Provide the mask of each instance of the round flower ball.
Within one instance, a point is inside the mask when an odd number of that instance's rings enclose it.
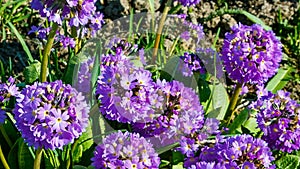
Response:
[[[118,47],[115,54],[102,55],[101,74],[97,79],[96,96],[100,103],[100,110],[104,117],[110,120],[114,120],[123,123],[127,123],[138,122],[142,123],[147,122],[152,122],[157,112],[161,112],[162,103],[164,99],[158,92],[158,87],[151,77],[152,75],[150,71],[134,66],[133,64],[125,54],[125,50],[120,47]]]
[[[106,138],[104,138],[102,143],[95,148],[94,156],[91,160],[93,161],[92,164],[95,168],[99,169],[106,168],[135,168],[139,169],[148,168],[159,169],[160,159],[152,146],[152,144],[147,141],[144,137],[140,137],[140,135],[127,132],[123,133],[120,131],[108,135]]]
[[[231,137],[226,138],[221,141],[217,142],[214,146],[210,147],[206,146],[202,148],[200,155],[197,157],[191,157],[191,159],[197,159],[197,161],[188,159],[187,158],[184,164],[186,168],[196,168],[202,166],[208,166],[208,164],[215,167],[220,166],[220,168],[225,168],[221,166],[225,166],[227,168],[235,168],[239,169],[250,168],[272,168],[276,167],[271,163],[276,159],[272,155],[271,149],[269,148],[267,143],[263,140],[258,138],[254,138],[250,135],[242,134],[244,135],[239,135]]]
[[[85,98],[78,92],[68,84],[63,84],[61,80],[58,80],[53,82],[35,83],[30,86],[26,86],[21,92],[25,98],[17,100],[16,106],[13,112],[15,114],[16,126],[29,146],[33,146],[36,148],[53,149],[57,148],[62,149],[63,146],[73,142],[77,138],[79,137],[88,125],[88,117],[89,107],[85,101]]]
[[[294,150],[300,150],[300,139],[299,141],[300,133],[300,104],[290,98],[290,93],[279,90],[276,95],[270,92],[265,92],[265,95],[261,96],[261,98],[255,103],[254,108],[258,109],[257,117],[258,127],[262,130],[264,134],[262,138],[269,144],[272,149],[275,149],[290,153]]]
[[[239,24],[231,29],[231,32],[226,33],[221,53],[224,66],[228,75],[231,79],[240,83],[260,84],[265,82],[276,73],[280,62],[282,58],[282,45],[273,32],[264,30],[260,25],[256,24],[250,26]]]
[[[204,112],[203,108],[195,91],[191,88],[187,87],[181,82],[174,80],[170,82],[157,80],[157,84],[161,93],[163,94],[165,99],[162,106],[163,112],[156,118],[152,122],[144,123],[137,123],[133,124],[133,130],[139,133],[145,137],[152,137],[159,138],[160,142],[164,145],[172,144],[177,141],[181,139],[181,136],[191,135],[196,132],[202,129],[204,122]]]

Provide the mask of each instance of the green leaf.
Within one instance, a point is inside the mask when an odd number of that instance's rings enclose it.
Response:
[[[176,165],[184,161],[184,155],[180,152],[178,151],[174,152],[176,151],[172,151],[172,164],[175,165]]]
[[[87,169],[87,167],[79,165],[75,165],[74,164],[73,169]]]
[[[197,88],[197,81],[194,76],[188,77],[183,75],[181,67],[185,64],[179,57],[175,57],[170,58],[167,62],[164,67],[161,71],[162,71],[162,76],[163,74],[166,78],[168,76],[172,78],[170,79],[166,79],[169,80],[176,80],[182,82],[187,87],[189,87],[196,90]]]
[[[201,78],[199,78],[198,82],[198,86],[199,98],[201,103],[204,102],[208,101],[208,98],[209,100],[211,94],[211,90],[209,86],[209,83],[203,79]]]
[[[165,160],[161,160],[161,162],[159,168],[167,167],[170,163],[169,161]]]
[[[18,163],[20,168],[33,168],[34,160],[28,146],[27,145],[24,141],[19,141],[18,156]]]
[[[274,163],[276,164],[276,165],[278,169],[296,169],[299,165],[300,160],[298,156],[294,155],[287,155],[282,157]]]
[[[256,119],[257,118],[251,117],[242,125],[242,126],[246,128],[250,131],[250,133],[256,134],[259,130],[258,125]]]
[[[227,92],[225,88],[222,83],[219,83],[215,85],[215,88],[213,88],[213,85],[210,85],[210,87],[212,94],[211,100],[207,103],[205,103],[209,105],[203,105],[206,107],[207,117],[211,118],[215,118],[219,120],[221,120],[224,118],[227,108],[229,104],[229,100]],[[200,95],[201,97],[201,92]]]
[[[79,162],[82,156],[83,152],[84,152],[90,148],[93,144],[93,140],[92,139],[93,135],[91,127],[91,125],[90,125],[86,128],[86,132],[83,133],[79,138],[79,139],[75,141],[72,155],[73,159],[73,162],[77,163],[78,162]]]
[[[143,64],[140,60],[136,59],[135,60],[131,60],[131,62],[135,65],[133,66],[140,67],[142,68],[143,66]]]
[[[174,165],[173,164],[172,169],[184,169],[183,166],[183,162],[180,163],[176,165]]]
[[[8,1],[4,4],[0,3],[0,8],[1,6],[0,11],[0,15],[3,11],[4,12],[5,9],[11,5],[16,4],[14,3],[18,3],[23,1],[25,0],[19,0],[17,1]]]
[[[241,9],[241,14],[245,15],[245,16],[253,22],[258,24],[262,26],[265,30],[270,31],[268,30],[272,30],[272,28],[268,26],[260,19],[254,15],[253,15],[250,13],[246,11],[242,10]]]
[[[229,126],[229,133],[232,133],[238,129],[240,129],[241,126],[248,120],[249,116],[249,110],[247,109],[245,109],[240,112],[240,113]]]
[[[58,160],[58,155],[56,151],[57,150],[45,150],[44,152],[44,156],[45,168],[50,169],[54,168],[58,168],[60,165],[59,158]]]
[[[40,75],[41,65],[41,63],[40,62],[35,60],[35,62],[26,67],[24,71],[25,81],[25,82],[30,84],[31,83],[32,83],[38,79]]]
[[[21,136],[14,144],[10,151],[8,155],[8,163],[11,169],[16,169],[21,168],[18,165],[18,156],[15,154],[18,154],[18,150],[20,139],[22,142],[22,140]]]
[[[6,120],[4,124],[2,124],[4,129],[7,133],[8,136],[13,143],[17,141],[19,137],[19,135],[17,129],[15,127],[14,122],[13,124],[10,120]],[[9,114],[8,112],[7,115]]]
[[[266,87],[266,89],[272,92],[272,93],[276,93],[277,91],[282,89],[288,82],[291,78],[291,77],[290,73],[294,70],[291,68],[287,69],[283,69],[281,67],[278,71],[278,72],[268,83]]]
[[[160,148],[157,150],[155,151],[159,154],[161,154],[174,148],[180,145],[177,141],[176,143],[174,143],[170,145],[165,146],[161,148]]]
[[[25,42],[23,38],[15,27],[11,22],[8,22],[8,24],[12,31],[17,37],[21,44],[24,50],[27,55],[28,59],[30,63],[34,62],[34,60],[28,47]]]

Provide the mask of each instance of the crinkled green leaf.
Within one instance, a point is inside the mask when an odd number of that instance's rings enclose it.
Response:
[[[73,162],[79,162],[82,156],[83,152],[87,150],[93,145],[93,141],[92,137],[93,137],[91,126],[90,125],[86,128],[86,132],[85,132],[80,136],[78,140],[76,140],[74,144],[75,146],[73,152]]]
[[[29,168],[33,168],[34,159],[33,158],[28,146],[27,145],[24,141],[19,141],[18,152],[18,162],[19,168],[25,169]]]
[[[19,142],[22,141],[22,138],[19,138],[14,144],[10,151],[8,155],[8,165],[9,165],[11,169],[16,169],[21,168],[18,165],[18,156],[15,154],[19,154],[18,153]]]
[[[285,155],[275,162],[275,163],[277,167],[277,169],[295,169],[299,167],[299,164],[300,160],[298,156],[294,155]]]
[[[24,73],[26,83],[30,83],[28,84],[32,83],[38,79],[40,75],[41,65],[42,64],[38,61],[35,61],[35,62],[31,64],[25,68]]]

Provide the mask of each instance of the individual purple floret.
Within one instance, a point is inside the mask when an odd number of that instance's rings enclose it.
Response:
[[[270,92],[261,92],[266,94],[260,97],[253,106],[258,111],[257,116],[257,120],[259,128],[263,131],[264,134],[262,138],[269,144],[272,149],[275,149],[290,153],[294,150],[300,150],[300,139],[299,141],[300,133],[300,126],[299,128],[300,120],[300,104],[290,98],[290,93],[281,90],[276,93],[278,94],[273,94]]]
[[[53,149],[57,148],[62,149],[63,146],[73,142],[77,138],[79,137],[88,125],[88,117],[89,107],[86,102],[84,97],[82,95],[69,85],[64,84],[59,80],[53,82],[35,83],[30,86],[26,86],[21,92],[25,98],[17,100],[16,106],[13,112],[15,114],[16,126],[21,133],[23,138],[30,146],[34,146],[36,148]]]
[[[160,160],[151,143],[148,142],[144,137],[140,137],[140,135],[127,132],[123,133],[119,131],[109,135],[104,138],[102,143],[95,148],[94,157],[90,160],[92,160],[92,164],[96,169],[109,168],[132,168],[141,169],[148,168],[157,169],[159,168]]]
[[[257,139],[249,135],[241,135],[237,136],[229,137],[221,141],[217,142],[214,146],[209,146],[211,147],[206,146],[202,148],[199,157],[190,157],[193,159],[194,163],[188,157],[183,165],[188,168],[197,168],[201,166],[219,166],[222,168],[241,168],[239,169],[246,168],[275,168],[275,165],[271,165],[275,158],[272,155],[272,153],[266,142],[261,139],[257,138]]]
[[[19,89],[20,88],[16,87],[15,80],[13,77],[9,77],[9,78],[6,83],[2,83],[0,80],[0,125],[3,124],[6,118],[6,113],[2,108],[2,106],[6,106],[6,102],[7,104],[11,98],[11,97],[15,97],[17,99],[21,99],[22,97],[22,96],[19,91]]]
[[[68,48],[69,47],[74,48],[76,44],[75,40],[73,40],[75,39],[67,36],[61,35],[60,35],[56,37],[58,38],[57,39],[61,44],[64,48]]]
[[[223,61],[226,71],[231,79],[241,83],[261,84],[265,82],[272,76],[276,73],[280,62],[282,58],[282,45],[273,32],[274,31],[265,31],[260,25],[256,24],[250,26],[239,24],[231,28],[231,32],[226,33],[224,42],[221,53],[222,54],[221,58]]]
[[[198,5],[197,4],[201,1],[199,0],[175,0],[177,1],[184,6],[189,6],[187,7],[192,6]]]

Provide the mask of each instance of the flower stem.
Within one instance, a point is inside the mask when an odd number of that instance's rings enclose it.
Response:
[[[239,83],[237,83],[237,84],[234,91],[233,95],[231,99],[226,113],[224,118],[226,118],[223,120],[227,121],[227,126],[231,120],[232,120],[235,108],[236,108],[236,105],[239,98],[240,92],[241,94],[243,84]]]
[[[40,80],[41,82],[45,82],[47,79],[47,72],[49,56],[51,49],[52,48],[55,37],[56,32],[58,28],[58,27],[57,23],[53,23],[52,28],[49,34],[45,48],[43,52],[43,56],[42,60],[41,69]]]
[[[3,136],[10,148],[13,146],[12,142],[6,132],[2,125],[0,125],[0,130]]]
[[[10,168],[6,160],[2,150],[1,145],[0,146],[0,158],[3,165],[5,169],[10,169]]]
[[[164,26],[164,23],[168,14],[169,9],[170,11],[172,0],[168,0],[165,7],[161,18],[159,23],[158,28],[156,35],[155,43],[154,45],[154,49],[152,57],[152,63],[155,63],[158,51],[160,41],[162,30]]]
[[[43,152],[43,148],[38,148],[36,152],[36,154],[34,162],[34,169],[40,169],[41,160]]]

